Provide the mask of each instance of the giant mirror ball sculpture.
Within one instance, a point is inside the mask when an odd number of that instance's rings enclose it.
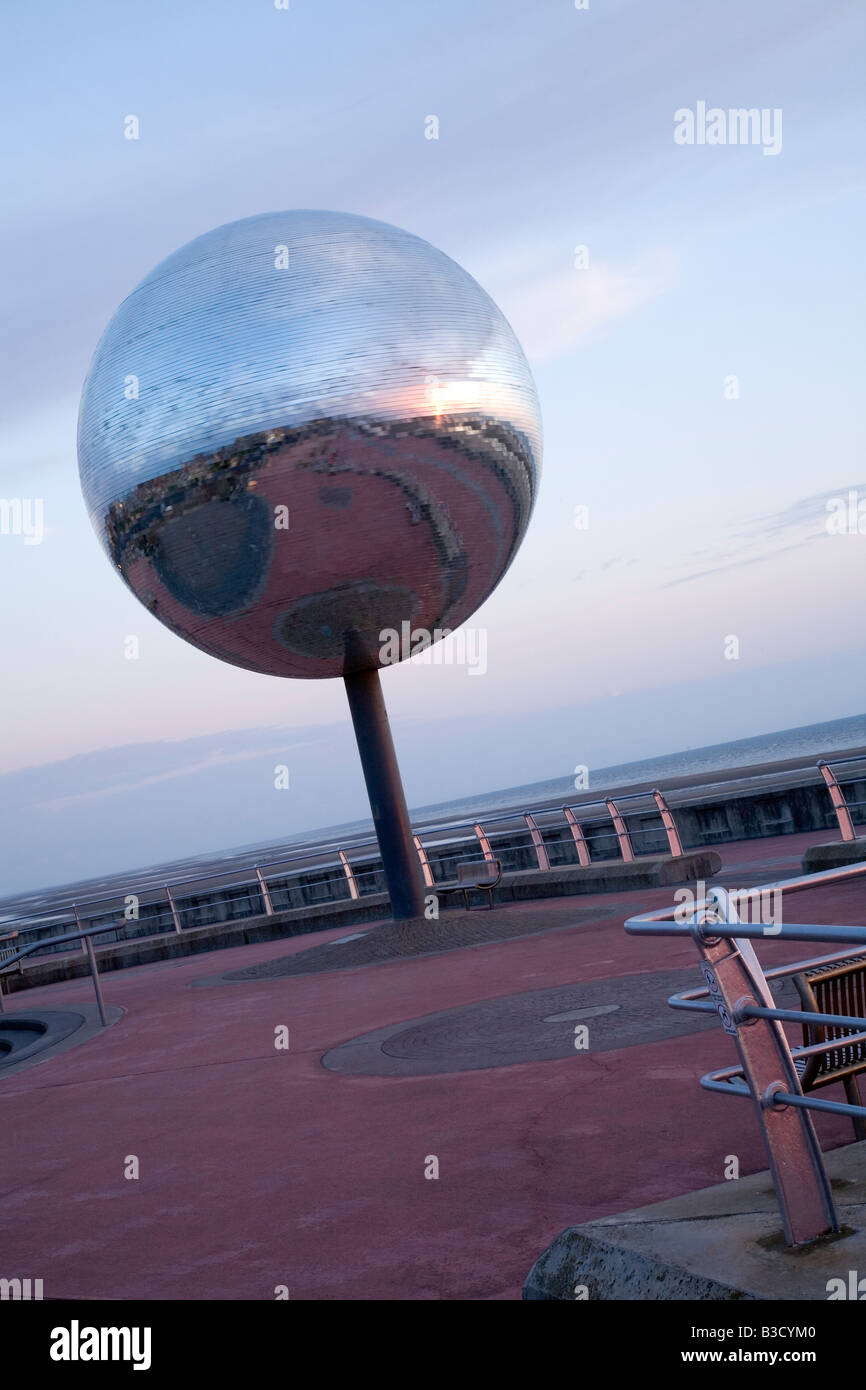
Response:
[[[120,305],[97,348],[83,391],[78,440],[81,483],[92,522],[111,560],[135,595],[159,620],[195,646],[241,668],[284,677],[334,677],[381,666],[384,630],[452,630],[468,618],[493,590],[516,553],[532,510],[540,465],[540,414],[532,376],[514,333],[490,297],[454,261],[418,237],[379,221],[333,212],[293,211],[252,216],[203,234],[167,258]]]

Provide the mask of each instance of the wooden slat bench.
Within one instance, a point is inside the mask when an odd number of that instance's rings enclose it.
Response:
[[[456,884],[434,885],[434,891],[439,896],[459,892],[463,893],[465,910],[470,911],[469,893],[473,890],[487,891],[489,895],[488,908],[493,909],[493,893],[502,876],[502,862],[497,859],[489,860],[485,859],[458,865],[458,880]]]
[[[845,1038],[856,1033],[856,1029],[839,1025],[831,1026],[805,1023],[803,1029],[805,1046],[828,1041],[828,1051],[794,1059],[803,1091],[807,1092],[839,1081],[843,1082],[848,1104],[861,1105],[857,1076],[866,1069],[866,1042],[846,1044]],[[866,1017],[866,955],[859,955],[792,976],[805,1011]],[[866,1139],[866,1128],[862,1117],[852,1117],[856,1140]]]

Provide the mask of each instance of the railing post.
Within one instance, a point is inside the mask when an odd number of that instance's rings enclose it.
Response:
[[[430,887],[434,886],[434,880],[428,857],[421,840],[418,835],[414,835],[413,840],[420,860],[423,877],[426,886]]]
[[[496,858],[493,852],[488,839],[480,823],[475,823],[473,827],[486,861],[492,861]]]
[[[672,813],[661,791],[655,789],[652,794],[661,816],[664,828],[667,834],[670,852],[672,856],[679,857],[683,855],[683,848]]]
[[[170,887],[166,883],[165,889],[171,912],[175,931],[178,933],[182,933],[182,928],[180,916]]]
[[[618,841],[621,854],[623,861],[630,862],[634,860],[635,856],[626,824],[614,800],[607,797],[605,803],[612,820]]]
[[[77,929],[81,930],[83,926],[77,906],[74,902],[71,906],[76,926]],[[82,954],[87,954],[84,936],[81,936],[81,950]]]
[[[274,915],[274,910],[268,885],[260,867],[256,866],[255,870],[258,880],[264,905],[266,915]]]
[[[583,830],[571,807],[564,806],[564,814],[567,822],[570,826],[579,862],[582,867],[589,867],[591,860],[589,850]]]
[[[98,967],[92,940],[89,935],[83,938],[89,960],[100,1021],[103,1027],[107,1026],[107,1020],[104,1002],[99,977]]]
[[[542,835],[532,814],[527,812],[523,815],[530,833],[537,860],[538,870],[547,871],[550,867],[549,859]]]
[[[788,1244],[799,1245],[840,1227],[811,1115],[803,1108],[774,1104],[774,1094],[803,1095],[783,1026],[777,1019],[743,1019],[740,1011],[746,1007],[775,1007],[772,995],[751,942],[744,938],[724,938],[712,935],[712,922],[737,923],[740,919],[725,889],[713,888],[706,897],[715,904],[709,916],[697,912],[692,918],[691,933],[702,959],[702,972],[725,1031],[735,1038],[744,1074],[756,1107]]]
[[[1,973],[4,960],[10,955],[15,954],[14,950],[3,946],[2,942],[9,942],[17,939],[19,934],[17,930],[0,937],[0,971]],[[3,974],[0,973],[0,1013],[4,1012],[4,1003]],[[19,963],[19,973],[20,971],[20,961]]]
[[[850,812],[843,792],[831,768],[825,761],[821,760],[817,764],[828,790],[837,818],[843,841],[852,841],[857,838]]]
[[[351,899],[355,900],[359,898],[359,891],[352,867],[345,852],[340,847],[338,854],[347,880],[349,892]]]

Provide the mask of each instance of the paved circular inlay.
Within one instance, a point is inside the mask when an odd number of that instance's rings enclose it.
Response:
[[[364,1034],[326,1052],[321,1061],[328,1069],[346,1074],[403,1076],[448,1073],[565,1058],[647,1044],[714,1029],[720,1031],[717,1015],[672,1011],[665,1002],[671,994],[703,985],[697,968],[584,981],[473,1003]],[[789,983],[777,993],[783,999]]]

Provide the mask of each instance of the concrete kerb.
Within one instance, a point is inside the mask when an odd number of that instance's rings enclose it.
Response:
[[[0,1014],[0,1032],[4,1029],[24,1028],[34,1024],[42,1030],[38,1040],[9,1054],[0,1054],[0,1080],[50,1060],[104,1032],[118,1022],[127,1013],[123,1007],[106,1006],[107,1024],[104,1028],[100,1021],[96,1004],[77,1002],[73,1010],[52,1010],[41,1009]]]
[[[524,1284],[523,1300],[567,1301],[692,1300],[763,1300],[808,1301],[848,1297],[852,1272],[866,1275],[866,1141],[832,1151],[824,1156],[843,1231],[796,1249],[785,1244],[771,1175],[766,1171],[564,1230],[535,1262]]]
[[[866,860],[866,837],[859,837],[852,841],[837,841],[825,844],[811,846],[802,857],[803,874],[810,874],[822,870],[843,867]]]

